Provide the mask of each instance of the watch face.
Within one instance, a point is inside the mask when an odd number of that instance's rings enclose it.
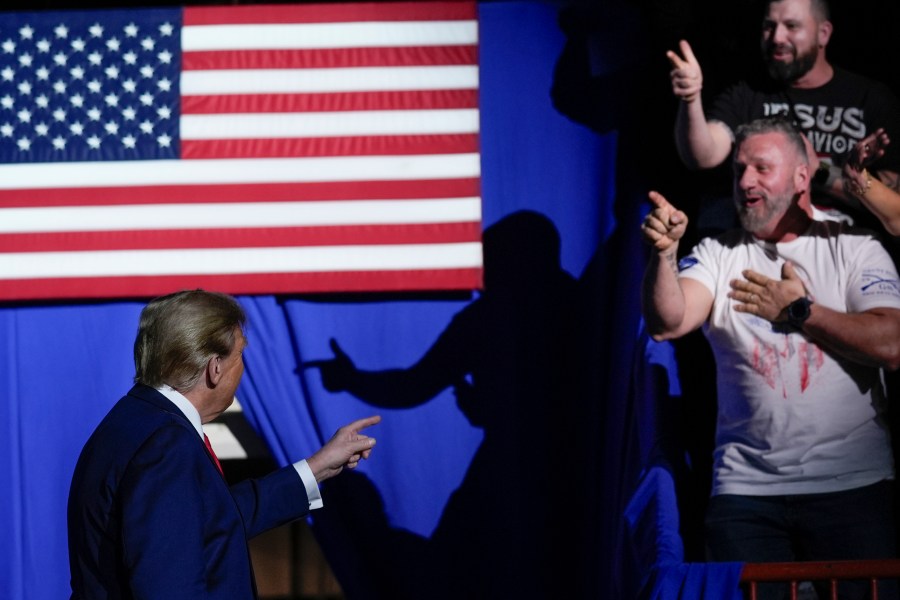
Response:
[[[787,313],[789,321],[794,324],[799,324],[804,322],[810,315],[810,301],[806,298],[801,298],[788,305],[787,309]]]

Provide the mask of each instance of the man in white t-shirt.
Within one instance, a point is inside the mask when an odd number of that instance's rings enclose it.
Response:
[[[807,193],[810,175],[803,139],[787,121],[763,118],[738,128],[734,160],[734,202],[743,228],[703,241],[679,263],[675,256],[688,219],[656,191],[649,194],[654,208],[641,225],[646,240],[654,246],[643,283],[643,311],[649,333],[657,340],[675,339],[702,326],[717,359],[718,412],[711,501],[706,521],[707,547],[710,560],[768,562],[894,557],[896,553],[892,514],[893,463],[889,435],[884,417],[885,400],[881,369],[900,367],[900,287],[896,270],[884,248],[869,232],[839,223],[813,220]],[[865,591],[845,586],[841,598],[861,598]],[[762,592],[778,599],[783,590],[773,585]]]

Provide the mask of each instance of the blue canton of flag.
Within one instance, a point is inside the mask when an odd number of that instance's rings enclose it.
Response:
[[[167,159],[178,157],[180,41],[181,13],[179,9],[5,14],[0,30],[0,163]]]

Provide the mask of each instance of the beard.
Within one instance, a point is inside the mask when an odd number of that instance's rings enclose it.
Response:
[[[787,62],[773,59],[772,56],[774,46],[770,44],[764,45],[764,56],[768,72],[771,78],[777,82],[786,83],[791,83],[797,80],[809,72],[813,67],[818,57],[819,48],[814,45],[808,52],[798,55],[795,48],[793,48],[793,60]]]
[[[752,234],[763,232],[768,228],[774,229],[775,221],[780,221],[787,212],[794,197],[793,193],[786,193],[774,197],[764,196],[761,200],[761,206],[749,208],[742,202],[736,202],[736,208],[741,225],[744,230]]]

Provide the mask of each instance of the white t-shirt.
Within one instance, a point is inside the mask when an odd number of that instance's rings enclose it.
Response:
[[[697,280],[710,290],[715,300],[704,329],[717,361],[718,412],[712,494],[775,495],[834,492],[864,486],[894,476],[888,428],[883,417],[885,405],[882,371],[854,363],[829,352],[787,325],[777,325],[758,317],[732,310],[735,302],[727,297],[731,280],[741,278],[743,269],[751,269],[773,279],[781,279],[782,264],[790,259],[813,301],[840,312],[855,313],[879,307],[900,308],[900,286],[896,269],[884,248],[866,231],[833,222],[814,222],[806,234],[786,244],[763,242],[740,230],[704,240],[680,263],[680,276]]]

